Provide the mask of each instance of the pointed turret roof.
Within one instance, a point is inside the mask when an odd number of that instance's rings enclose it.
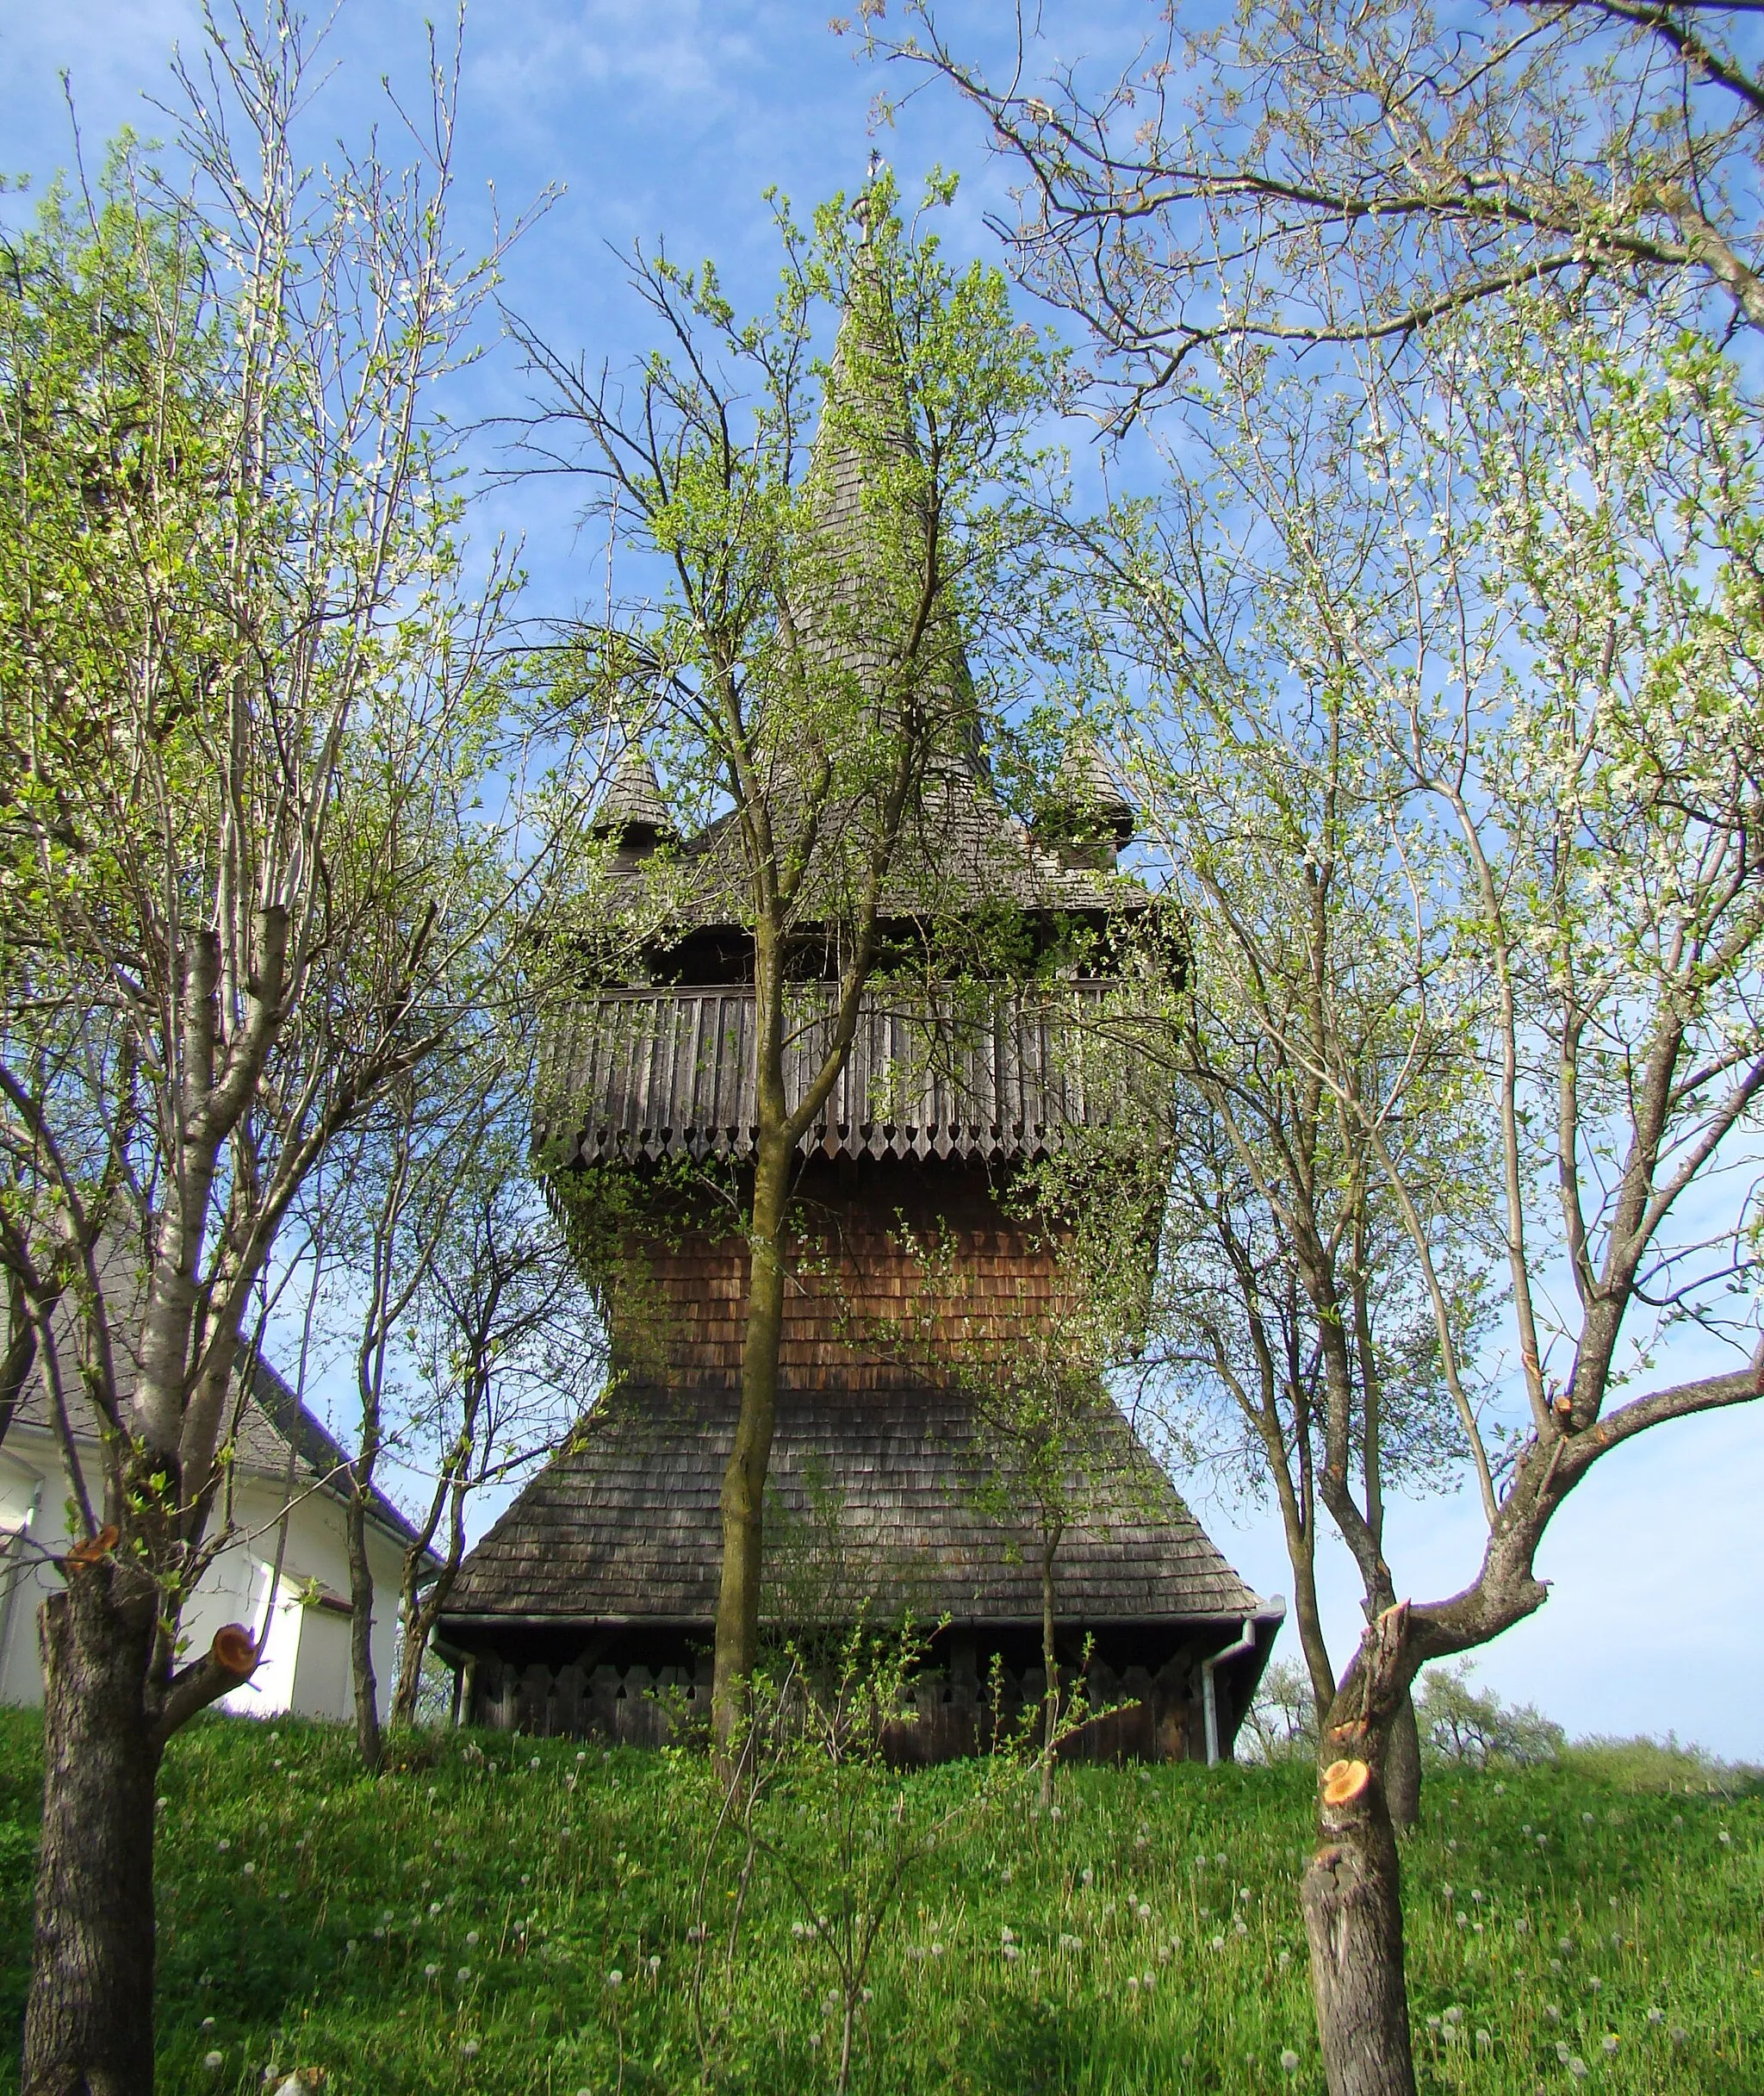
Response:
[[[592,835],[608,837],[617,843],[653,845],[665,838],[672,841],[676,835],[655,769],[641,743],[634,738],[627,743],[590,826]]]
[[[1134,837],[1137,811],[1115,781],[1094,737],[1082,726],[1073,732],[1054,778],[1047,815],[1050,827],[1056,821],[1071,837],[1090,840],[1111,839],[1117,846],[1125,845]]]

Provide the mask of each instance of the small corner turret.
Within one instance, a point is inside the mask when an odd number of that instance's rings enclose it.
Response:
[[[1037,813],[1032,830],[1036,848],[1055,859],[1063,872],[1079,870],[1113,872],[1120,852],[1134,838],[1137,812],[1110,773],[1095,741],[1080,730],[1069,743],[1045,805]]]
[[[634,737],[626,743],[600,804],[589,824],[591,835],[609,840],[616,849],[616,865],[621,869],[630,868],[663,846],[679,842],[655,771],[640,742]]]

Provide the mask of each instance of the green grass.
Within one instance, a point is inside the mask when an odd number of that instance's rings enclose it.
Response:
[[[831,2087],[828,1966],[781,1886],[758,1871],[707,2072],[689,2012],[691,1904],[711,1800],[700,1763],[492,1734],[425,1742],[402,1770],[368,1782],[336,1728],[215,1719],[189,1728],[167,1757],[160,1870],[160,2088],[259,2091],[265,2067],[324,2068],[326,2096],[693,2090],[798,2093]],[[1310,1838],[1307,1770],[1175,1768],[1065,1773],[1057,1822],[1021,1810],[980,1822],[916,1878],[877,1962],[853,2087],[875,2092],[1159,2092],[1321,2091],[1295,1882]],[[1580,2087],[1610,2096],[1759,2096],[1764,2090],[1764,1795],[1682,1791],[1683,1776],[1593,1755],[1525,1774],[1436,1777],[1405,1864],[1411,1987],[1423,2088],[1512,2096]],[[28,1944],[30,1834],[40,1763],[35,1718],[0,1712],[0,1988],[16,2028]],[[956,1768],[908,1780],[957,1796],[973,1775]],[[728,1913],[733,1877],[712,1875],[710,1906]],[[1583,2085],[1558,2058],[1558,2043],[1588,2065]]]

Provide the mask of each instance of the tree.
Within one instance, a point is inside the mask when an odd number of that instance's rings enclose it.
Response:
[[[1381,898],[1423,876],[1425,846],[1402,829],[1405,780],[1388,757],[1355,733],[1349,668],[1318,640],[1318,611],[1354,560],[1351,513],[1319,514],[1288,468],[1291,448],[1326,445],[1330,414],[1301,395],[1279,441],[1231,438],[1228,405],[1214,435],[1214,476],[1175,485],[1159,505],[1128,502],[1083,535],[1098,646],[1134,687],[1124,731],[1146,840],[1183,930],[1188,969],[1161,1048],[1178,1100],[1164,1239],[1141,1372],[1191,1439],[1197,1401],[1215,1400],[1229,1446],[1277,1504],[1295,1581],[1295,1626],[1320,1707],[1337,1686],[1317,1601],[1318,1518],[1326,1511],[1354,1556],[1369,1621],[1396,1599],[1383,1543],[1387,1492],[1447,1480],[1473,1452],[1468,1433],[1477,1394],[1439,1349],[1378,1146],[1427,1209],[1435,1266],[1461,1333],[1475,1328],[1483,1262],[1463,1191],[1488,1168],[1487,1145],[1463,1100],[1469,1041],[1428,994],[1438,948],[1418,948]],[[1399,1825],[1416,1823],[1421,1768],[1411,1718],[1403,1711],[1388,1788]]]
[[[1291,1015],[1258,1001],[1253,1031],[1321,1086],[1353,1147],[1370,1156],[1433,1323],[1432,1347],[1478,1479],[1488,1526],[1481,1562],[1458,1593],[1438,1602],[1394,1601],[1376,1615],[1325,1710],[1319,1757],[1320,1848],[1302,1886],[1324,2052],[1332,2091],[1411,2092],[1397,1860],[1386,1799],[1393,1727],[1419,1667],[1474,1650],[1544,1604],[1534,1557],[1555,1512],[1607,1451],[1665,1421],[1757,1397],[1755,1210],[1748,1152],[1764,1085],[1760,994],[1764,917],[1758,826],[1764,803],[1758,707],[1760,489],[1754,424],[1734,370],[1655,300],[1623,315],[1545,295],[1514,314],[1468,318],[1430,341],[1424,383],[1407,387],[1365,358],[1347,399],[1320,423],[1311,389],[1246,368],[1221,400],[1233,451],[1265,469],[1230,556],[1248,591],[1278,618],[1297,601],[1358,763],[1384,781],[1386,850],[1357,869],[1357,942],[1411,956],[1392,984],[1400,1032],[1444,1047],[1443,1091],[1410,1132]],[[1516,1343],[1506,1416],[1469,1402],[1480,1328],[1442,1257],[1454,1216],[1489,1244]],[[1456,1095],[1494,1163],[1487,1178],[1434,1167],[1432,1134]],[[1255,922],[1268,875],[1258,853],[1211,861],[1221,902]],[[1716,1356],[1670,1382],[1655,1363],[1663,1337],[1697,1331]],[[1291,718],[1285,689],[1269,690],[1256,718],[1270,741]]]
[[[414,1723],[427,1643],[448,1600],[466,1550],[466,1513],[474,1496],[513,1480],[550,1455],[587,1408],[605,1358],[565,1226],[550,1212],[530,1173],[525,1121],[531,1091],[522,1081],[509,1086],[481,1121],[442,1230],[425,1260],[415,1297],[413,1388],[397,1452],[405,1471],[422,1474],[432,1488],[402,1563],[399,1603],[403,1639],[389,1719],[394,1730]],[[439,1565],[428,1562],[440,1536]]]
[[[671,862],[683,914],[720,887],[730,920],[746,927],[755,1014],[756,1125],[750,1176],[739,1191],[750,1256],[738,1424],[722,1489],[723,1551],[713,1695],[717,1738],[726,1757],[757,1651],[765,1483],[773,1431],[792,1180],[799,1145],[844,1067],[867,988],[883,969],[923,961],[943,875],[926,785],[939,765],[976,760],[981,704],[967,670],[1009,631],[1000,581],[1028,563],[1039,522],[1029,501],[1043,468],[1027,433],[1047,390],[1047,362],[1032,333],[1013,328],[1001,278],[981,268],[953,273],[922,227],[904,228],[880,177],[850,215],[836,198],[806,234],[779,208],[785,271],[772,315],[738,319],[710,264],[693,272],[637,252],[632,277],[666,341],[624,388],[521,334],[546,394],[528,440],[551,469],[593,475],[598,504],[655,579],[655,590],[572,636],[584,703],[595,718],[614,714],[658,749],[680,806],[715,821],[699,852]],[[815,330],[827,305],[841,317],[831,364],[814,360]],[[786,1067],[799,1051],[810,1065],[800,1085],[786,1085]]]
[[[1542,1716],[1532,1705],[1507,1705],[1494,1692],[1474,1686],[1472,1662],[1429,1667],[1419,1677],[1417,1713],[1421,1726],[1424,1753],[1438,1763],[1485,1769],[1493,1766],[1524,1766],[1556,1760],[1564,1744],[1563,1727]]]
[[[1029,1532],[1040,1587],[1041,1651],[1044,1683],[1040,1782],[1043,1806],[1053,1801],[1055,1755],[1061,1732],[1061,1689],[1056,1636],[1058,1552],[1067,1529],[1093,1508],[1111,1452],[1100,1427],[1112,1406],[1096,1358],[1082,1340],[1046,1327],[1032,1339],[1024,1337],[997,1359],[958,1369],[958,1380],[972,1401],[982,1481],[975,1496],[981,1509],[1000,1523]]]
[[[1307,1669],[1280,1660],[1266,1668],[1245,1720],[1251,1736],[1256,1758],[1269,1763],[1314,1759],[1317,1740],[1316,1702]]]
[[[302,19],[283,6],[210,25],[202,74],[177,73],[177,190],[125,145],[95,196],[52,196],[34,232],[13,244],[0,298],[0,674],[4,819],[0,875],[0,1148],[8,1169],[0,1255],[31,1309],[41,1374],[81,1500],[62,1589],[44,1605],[46,1798],[22,2087],[146,2091],[152,2080],[153,1788],[164,1746],[183,1722],[252,1673],[258,1653],[237,1625],[185,1660],[177,1630],[183,1602],[221,1544],[242,1326],[298,1191],[334,1142],[446,1036],[453,1011],[434,993],[481,930],[496,830],[472,811],[473,782],[507,757],[497,650],[513,581],[500,559],[471,587],[457,542],[448,432],[429,406],[433,382],[464,355],[496,261],[460,258],[447,240],[457,66],[434,52],[407,172],[339,148],[320,177],[301,171],[295,134],[317,47]],[[73,1441],[88,1419],[102,1449],[102,1499],[87,1494]],[[537,811],[501,804],[508,836]]]
[[[1247,0],[1227,22],[1188,28],[1175,8],[1146,9],[1146,36],[1127,67],[1101,78],[1053,57],[1052,27],[1017,9],[1016,51],[997,75],[947,41],[929,0],[915,0],[919,28],[885,36],[880,9],[863,9],[868,48],[947,80],[985,118],[995,149],[1022,173],[1014,223],[1000,223],[1022,280],[1084,322],[1106,355],[1100,378],[1123,420],[1183,390],[1203,364],[1236,344],[1288,351],[1375,343],[1394,353],[1439,320],[1554,282],[1625,298],[1633,286],[1699,282],[1706,327],[1764,326],[1764,227],[1757,219],[1756,175],[1764,141],[1764,86],[1744,7],[1687,0],[1528,0],[1515,9],[1485,3],[1438,16],[1405,0],[1314,7],[1293,0]]]
[[[366,1768],[378,1768],[383,1740],[371,1637],[376,1595],[366,1532],[385,1465],[394,1465],[393,1492],[422,1494],[416,1535],[405,1549],[398,1592],[402,1646],[390,1713],[394,1727],[413,1721],[423,1651],[463,1557],[465,1514],[474,1495],[543,1459],[590,1401],[589,1378],[604,1359],[592,1309],[559,1224],[546,1210],[526,1163],[537,1009],[504,1012],[471,1001],[469,984],[449,1042],[394,1085],[338,1145],[301,1203],[309,1241],[325,1258],[326,1325],[351,1365],[357,1421],[347,1471],[352,1673],[357,1743]],[[478,979],[491,980],[500,970],[477,955]],[[444,1530],[439,1567],[429,1553]]]
[[[345,1530],[351,1602],[351,1670],[357,1748],[370,1774],[380,1766],[382,1737],[372,1648],[375,1587],[367,1545],[367,1522],[374,1511],[376,1472],[393,1424],[388,1415],[396,1398],[396,1339],[447,1219],[457,1182],[450,1139],[470,1139],[455,1116],[425,1099],[416,1072],[407,1072],[337,1146],[336,1172],[315,1174],[303,1191],[314,1256],[331,1259],[332,1295],[340,1294],[353,1334],[351,1347],[358,1414],[355,1452],[347,1463]],[[468,1087],[467,1114],[481,1104]],[[437,1059],[431,1057],[424,1074],[433,1075]]]

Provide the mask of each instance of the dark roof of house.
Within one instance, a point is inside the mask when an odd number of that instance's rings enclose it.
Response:
[[[1040,1589],[1033,1531],[988,1518],[976,1490],[991,1471],[972,1409],[957,1394],[904,1389],[867,1395],[862,1405],[780,1392],[768,1488],[768,1558],[789,1593],[792,1556],[835,1621],[863,1595],[889,1615],[909,1608],[917,1620],[1010,1626],[1040,1622]],[[737,1410],[733,1392],[669,1393],[653,1384],[630,1384],[610,1393],[464,1561],[439,1630],[444,1638],[501,1623],[710,1626],[714,1620],[722,1546],[718,1496]],[[1110,1404],[1084,1470],[1092,1511],[1067,1529],[1056,1559],[1059,1620],[1074,1626],[1227,1620],[1275,1612],[1233,1572],[1118,1410]],[[773,1621],[791,1613],[775,1583],[762,1611]]]
[[[1168,1124],[1171,1090],[1159,1058],[1134,1051],[1144,1006],[1121,983],[1079,980],[1042,991],[973,986],[928,999],[883,986],[865,998],[849,1055],[821,1114],[800,1140],[804,1154],[1027,1159],[1056,1149],[1071,1129],[1107,1127],[1127,1116],[1141,1129]],[[747,1156],[753,1148],[757,1122],[754,995],[744,989],[680,988],[587,997],[552,1020],[536,1097],[535,1141],[554,1167],[674,1156]],[[792,993],[793,1035],[786,1054],[786,1098],[794,1105],[825,1054],[834,1015],[831,989],[806,985]]]
[[[273,1479],[287,1475],[290,1442],[295,1458],[293,1484],[296,1495],[318,1489],[338,1499],[346,1496],[348,1454],[269,1363],[258,1357],[254,1365],[250,1402],[240,1408],[235,1447],[237,1466],[253,1476]],[[54,1432],[53,1421],[40,1375],[33,1375],[15,1415],[18,1424]],[[371,1491],[371,1520],[406,1546],[415,1539],[415,1530],[390,1499],[376,1488]],[[77,1440],[96,1440],[96,1431],[84,1435],[76,1426]]]
[[[295,1486],[316,1484],[336,1498],[347,1496],[348,1454],[270,1363],[259,1358],[255,1364],[252,1403],[242,1409],[238,1437],[239,1458],[248,1470],[268,1474],[285,1469],[290,1440],[295,1455]],[[377,1486],[370,1488],[370,1518],[407,1547],[416,1539],[416,1530],[394,1504]],[[432,1564],[439,1562],[432,1550],[425,1554]]]

